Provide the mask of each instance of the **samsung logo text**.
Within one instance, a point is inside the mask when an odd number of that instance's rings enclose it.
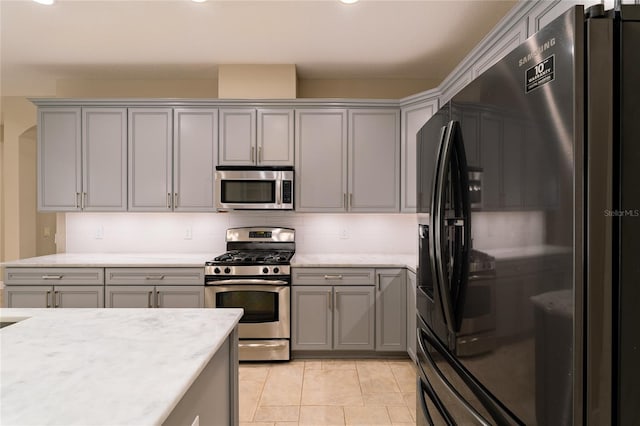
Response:
[[[547,41],[541,45],[536,49],[520,59],[518,63],[520,67],[527,63],[534,57],[539,55],[555,45],[555,38],[551,38],[551,39]]]

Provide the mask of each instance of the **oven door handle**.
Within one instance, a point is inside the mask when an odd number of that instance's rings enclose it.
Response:
[[[278,348],[283,347],[287,345],[288,341],[286,341],[275,343],[250,343],[242,342],[243,341],[239,342],[239,347],[258,348]]]
[[[228,285],[265,285],[280,286],[290,284],[286,281],[282,280],[275,280],[253,279],[227,279],[229,280],[208,281],[205,283],[207,286]]]

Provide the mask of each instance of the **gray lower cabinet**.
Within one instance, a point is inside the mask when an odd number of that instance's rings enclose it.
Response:
[[[374,311],[375,297],[373,286],[294,286],[292,288],[292,350],[374,350],[374,345],[375,309]]]
[[[6,268],[4,280],[6,285],[4,299],[4,307],[11,308],[97,308],[104,307],[104,270],[100,268],[13,268]]]
[[[407,275],[407,320],[406,324],[407,346],[407,351],[410,357],[415,361],[417,361],[417,350],[416,327],[417,327],[416,320],[417,309],[416,308],[416,298],[417,284],[416,275],[412,270],[407,270],[406,277]]]
[[[202,268],[106,268],[105,304],[106,308],[204,308],[204,272]]]
[[[19,285],[15,286],[9,285],[5,289],[5,307],[10,308],[99,308],[104,307],[104,286],[39,286]]]
[[[406,275],[405,269],[378,269],[376,272],[376,301],[375,305],[376,311],[376,351],[406,351],[407,347],[407,298]]]

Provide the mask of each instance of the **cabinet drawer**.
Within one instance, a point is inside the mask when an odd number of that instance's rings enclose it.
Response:
[[[297,285],[375,285],[375,276],[374,269],[366,268],[294,268],[292,271],[292,284]]]
[[[104,268],[7,268],[5,272],[5,285],[104,285]]]
[[[106,284],[115,285],[204,285],[204,268],[106,268]]]

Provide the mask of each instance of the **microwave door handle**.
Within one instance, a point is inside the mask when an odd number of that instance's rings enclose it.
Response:
[[[282,179],[277,179],[276,184],[276,193],[277,197],[276,201],[277,205],[281,205],[282,203],[282,189],[283,191]]]
[[[437,173],[438,175],[436,184],[433,204],[435,208],[431,213],[433,220],[433,225],[435,268],[438,279],[436,283],[438,287],[440,296],[440,302],[449,334],[449,339],[452,341],[455,337],[453,311],[450,290],[448,287],[449,277],[447,273],[444,256],[443,237],[442,233],[445,225],[445,219],[442,214],[443,212],[444,194],[446,189],[447,179],[447,175],[451,166],[451,161],[453,130],[453,122],[449,122],[444,133],[440,150],[441,150]]]

